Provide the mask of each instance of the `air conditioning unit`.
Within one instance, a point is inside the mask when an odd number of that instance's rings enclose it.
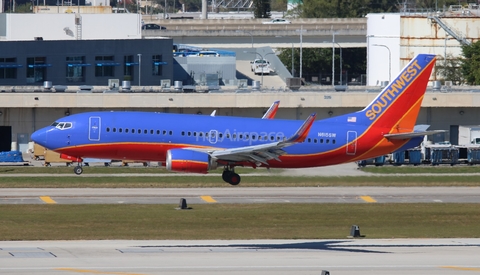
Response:
[[[445,86],[450,87],[452,86],[452,81],[445,81]]]
[[[110,89],[119,88],[120,86],[120,80],[118,79],[108,79],[108,86]]]
[[[238,79],[238,83],[237,81],[238,87],[240,89],[247,89],[248,87],[248,80],[246,79]]]
[[[163,88],[170,88],[171,86],[171,80],[169,79],[162,79],[164,80],[160,80],[160,86]]]
[[[301,78],[286,78],[286,83],[287,87],[293,90],[298,90],[301,86],[302,82]]]

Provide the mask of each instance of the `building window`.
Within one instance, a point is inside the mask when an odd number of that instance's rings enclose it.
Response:
[[[113,77],[114,75],[114,70],[115,66],[119,66],[120,64],[114,62],[114,56],[96,56],[95,59],[96,64],[95,69],[95,76],[98,77]]]
[[[30,57],[28,58],[27,59],[27,68],[26,73],[27,83],[41,83],[47,79],[46,76],[46,71],[47,67],[51,67],[51,64],[47,64],[46,61],[46,57]]]
[[[17,68],[22,67],[22,65],[16,64],[16,58],[0,58],[0,79],[16,79],[17,77]]]
[[[83,56],[75,56],[73,57],[66,57],[66,78],[67,82],[84,82],[85,80],[85,67],[91,65],[85,63],[85,57]]]
[[[134,66],[139,64],[134,62],[134,56],[132,55],[127,55],[129,56],[124,56],[124,80],[128,80],[132,81],[134,78],[133,79]]]
[[[162,69],[163,65],[166,65],[166,62],[163,62],[162,59],[162,55],[153,55],[152,58],[152,75],[157,76],[161,76],[162,74]]]

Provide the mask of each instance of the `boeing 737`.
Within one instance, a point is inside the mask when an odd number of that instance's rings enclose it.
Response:
[[[435,55],[419,54],[410,62],[388,86],[384,88],[368,106],[360,111],[316,121],[316,113],[309,115],[306,121],[273,119],[279,102],[274,103],[264,118],[248,118],[207,115],[170,114],[149,112],[110,111],[80,113],[58,119],[52,124],[33,133],[31,137],[33,141],[79,163],[74,169],[75,174],[81,174],[83,170],[81,164],[83,158],[148,161],[163,162],[168,170],[180,172],[205,173],[218,167],[223,167],[222,179],[233,185],[239,184],[241,179],[235,171],[235,167],[241,166],[275,168],[297,168],[325,166],[363,160],[418,146],[425,135],[436,131],[413,131],[435,60]]]

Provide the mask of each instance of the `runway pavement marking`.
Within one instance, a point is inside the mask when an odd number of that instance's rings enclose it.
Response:
[[[44,202],[48,204],[56,204],[56,200],[55,202],[53,199],[52,200],[50,196],[41,196],[40,199]]]
[[[480,271],[480,268],[467,267],[453,266],[442,266],[442,268],[458,270],[467,271]]]
[[[376,200],[369,196],[360,196],[360,198],[366,202],[373,203],[377,202]]]
[[[107,272],[95,270],[80,269],[70,268],[57,268],[54,270],[73,272],[80,273],[99,274],[103,274],[122,275],[146,275],[144,274],[137,273],[121,272]]]
[[[211,203],[215,203],[218,201],[214,200],[211,196],[201,196],[201,199],[205,201],[206,202]]]

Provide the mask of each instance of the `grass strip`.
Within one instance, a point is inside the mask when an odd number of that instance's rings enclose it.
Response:
[[[165,167],[113,167],[93,166],[88,167],[84,166],[83,174],[176,174],[175,172],[171,172],[165,169]],[[73,175],[73,166],[69,167],[64,166],[46,167],[17,166],[16,166],[8,166],[4,167],[0,167],[0,176],[3,174],[66,174]],[[260,173],[280,173],[283,169],[276,169],[268,170],[263,168],[259,169],[245,168],[240,167],[236,168],[236,172],[241,174]],[[221,174],[223,170],[218,168],[217,170],[209,171],[209,173]]]
[[[346,238],[352,225],[359,225],[362,233],[368,238],[480,238],[480,209],[477,204],[229,204],[191,205],[194,210],[175,210],[173,205],[132,205],[0,205],[0,240],[64,240],[151,239],[164,240],[171,239],[184,240],[207,239],[305,239]]]
[[[77,176],[53,177],[0,177],[0,188],[186,188],[219,187],[232,187],[222,180],[220,175],[216,176],[173,176],[151,177],[137,177],[133,176],[117,177],[106,176],[94,177]],[[368,176],[324,177],[291,177],[273,175],[269,176],[248,176],[242,177],[242,181],[238,187],[313,187],[344,186],[372,186],[395,187],[410,187],[421,186],[425,187],[434,186],[467,186],[476,187],[480,186],[480,182],[477,176],[400,176],[388,176],[374,177]]]

